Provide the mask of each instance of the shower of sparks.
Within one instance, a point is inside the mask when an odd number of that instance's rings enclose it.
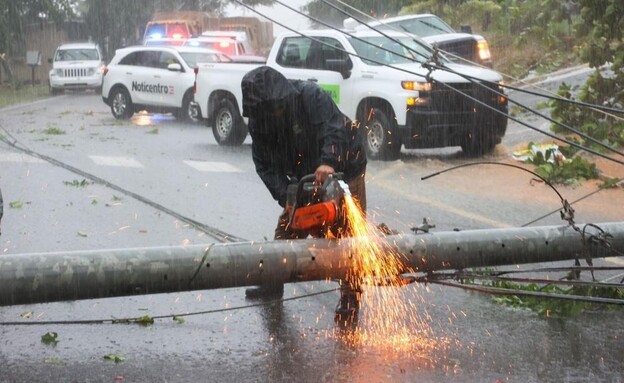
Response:
[[[346,281],[354,287],[360,286],[363,292],[361,296],[361,307],[357,326],[351,331],[339,333],[341,337],[350,344],[374,348],[386,352],[398,352],[404,355],[409,354],[417,358],[426,358],[435,350],[445,349],[451,341],[435,337],[429,323],[431,318],[424,308],[424,300],[419,293],[405,294],[406,285],[401,273],[409,272],[401,261],[401,255],[386,245],[384,235],[373,225],[368,223],[358,204],[350,196],[346,196],[344,207],[351,235],[353,254],[349,254],[353,260],[353,267]]]

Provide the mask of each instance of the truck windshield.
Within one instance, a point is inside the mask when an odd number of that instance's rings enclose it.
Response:
[[[434,35],[438,35],[442,33],[455,33],[455,31],[447,24],[442,20],[434,16],[427,17],[422,17],[386,23],[382,24],[382,26],[396,30],[400,30],[408,32],[421,37],[425,37]]]
[[[64,49],[62,50],[58,50],[56,54],[55,61],[66,61],[89,60],[100,60],[99,55],[97,49]]]
[[[409,37],[393,37],[392,39],[384,36],[372,36],[358,39],[354,38],[350,38],[351,43],[358,55],[364,58],[365,62],[370,65],[397,64],[416,62],[424,62],[430,58],[432,54],[432,50],[426,45],[421,44],[417,41]]]

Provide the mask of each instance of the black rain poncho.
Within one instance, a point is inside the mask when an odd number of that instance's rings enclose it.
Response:
[[[342,114],[329,95],[314,82],[286,79],[281,73],[267,66],[262,66],[251,71],[244,76],[241,84],[243,97],[243,116],[249,118],[248,127],[252,140],[252,154],[257,173],[280,206],[285,206],[287,187],[293,177],[299,179],[305,175],[314,173],[317,167],[323,164],[331,166],[338,172],[344,173],[345,182],[348,182],[365,171],[366,159],[362,144],[362,130]]]

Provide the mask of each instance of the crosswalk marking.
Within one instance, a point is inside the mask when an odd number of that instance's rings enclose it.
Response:
[[[45,161],[38,158],[27,155],[26,154],[10,152],[0,153],[0,162],[7,162],[30,163],[44,163]]]
[[[199,171],[206,172],[227,172],[231,173],[236,172],[242,172],[241,169],[227,163],[221,162],[196,161],[193,160],[185,160],[184,163]]]
[[[235,166],[225,162],[217,162],[189,160],[182,161],[187,165],[198,171],[203,172],[228,173],[239,173],[244,171]],[[122,167],[131,168],[144,168],[144,165],[135,159],[130,157],[123,157],[91,155],[87,156],[97,165],[104,166]],[[0,162],[31,163],[45,163],[45,161],[38,158],[21,153],[7,152],[0,152]]]
[[[98,165],[122,167],[141,168],[145,167],[141,163],[132,158],[124,157],[100,156],[93,155],[89,155],[89,158]]]

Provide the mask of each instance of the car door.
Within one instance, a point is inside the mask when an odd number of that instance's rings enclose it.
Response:
[[[158,90],[158,84],[155,77],[159,74],[158,65],[160,54],[159,50],[147,49],[134,52],[133,61],[128,63],[132,65],[126,72],[126,76],[131,82],[129,89],[131,94],[132,99],[135,104],[146,105],[154,105],[154,101],[158,98],[154,95]]]
[[[182,98],[185,90],[184,87],[183,69],[184,67],[178,58],[172,52],[162,50],[159,53],[155,68],[153,68],[152,81],[153,88],[149,95],[152,105],[168,107],[180,107],[182,103]],[[169,64],[180,64],[181,71],[173,71],[168,69]]]
[[[342,111],[350,97],[350,89],[345,85],[349,75],[344,76],[333,68],[337,60],[344,60],[348,63],[351,63],[349,56],[344,51],[343,45],[337,40],[331,37],[318,37],[314,40],[298,36],[284,38],[277,59],[280,70],[287,78],[314,81],[329,94]]]

